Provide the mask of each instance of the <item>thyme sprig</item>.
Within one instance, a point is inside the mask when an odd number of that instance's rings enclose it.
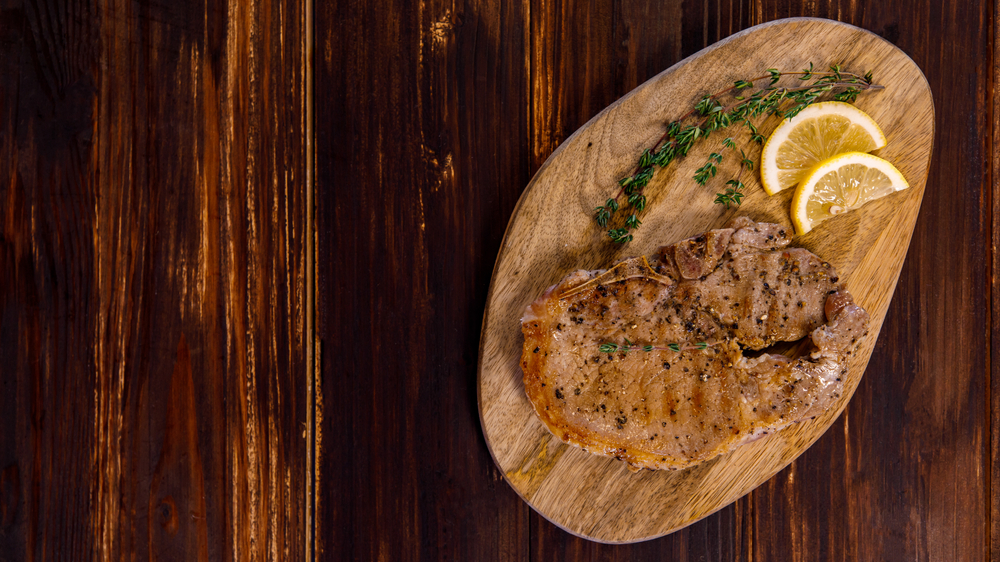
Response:
[[[602,343],[599,347],[599,352],[611,354],[618,353],[626,354],[632,351],[637,351],[650,352],[656,350],[672,351],[678,353],[682,351],[697,350],[703,350],[718,344],[701,341],[691,345],[685,345],[678,343],[670,343],[663,346],[655,346],[650,344],[642,345],[635,344],[625,338],[625,344],[619,344],[611,342]]]
[[[595,219],[602,228],[607,228],[618,211],[628,212],[619,227],[608,229],[607,234],[615,243],[626,243],[633,239],[632,231],[642,224],[637,215],[643,212],[648,202],[643,191],[653,176],[656,167],[665,167],[678,158],[686,156],[696,142],[707,138],[714,132],[736,125],[746,127],[754,144],[762,145],[765,139],[751,119],[775,115],[781,118],[791,118],[829,92],[836,101],[854,102],[863,91],[883,89],[880,85],[874,84],[871,72],[861,75],[844,71],[837,65],[831,66],[828,72],[816,72],[811,62],[809,67],[798,72],[783,72],[770,68],[763,75],[746,80],[738,80],[731,86],[710,95],[703,96],[688,113],[667,124],[666,131],[654,145],[642,153],[632,174],[620,179],[618,192],[595,210]],[[742,180],[744,171],[754,169],[753,163],[744,150],[739,149],[741,160],[739,176],[726,182],[724,192],[716,194],[715,202],[727,206],[741,204],[746,186]],[[697,170],[693,179],[704,186],[717,174],[725,149],[738,150],[730,136],[723,143],[723,149],[712,153],[705,165]],[[794,86],[777,84],[784,77],[794,77],[805,84]],[[725,106],[720,100],[731,95],[733,99]],[[755,84],[767,80],[766,84],[754,90]]]
[[[728,180],[725,185],[727,186],[723,193],[718,193],[714,203],[723,204],[728,208],[731,204],[738,207],[745,196],[744,190],[746,187],[742,180],[745,169],[753,172],[755,165],[754,161],[748,157],[745,151],[737,147],[731,136],[723,140],[723,146],[720,152],[711,153],[706,164],[697,170],[694,176],[694,181],[700,185],[706,185],[710,178],[716,177],[717,169],[717,164],[721,163],[723,158],[722,154],[723,150],[739,151],[740,157],[740,168],[736,178]],[[763,143],[763,136],[758,134],[752,123],[747,122],[752,128],[752,141]]]

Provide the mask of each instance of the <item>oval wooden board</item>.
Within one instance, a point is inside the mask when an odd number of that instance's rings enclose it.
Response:
[[[926,183],[933,136],[934,112],[930,89],[921,71],[902,51],[875,35],[844,23],[798,17],[757,26],[719,42],[659,74],[593,118],[553,153],[525,190],[511,219],[496,263],[483,324],[480,351],[478,397],[483,430],[492,455],[511,486],[540,514],[573,534],[601,542],[622,543],[646,540],[678,530],[724,507],[766,481],[808,448],[836,419],[855,390],[871,355],[906,253]],[[878,154],[894,163],[911,183],[911,188],[824,223],[791,243],[811,250],[834,265],[857,301],[872,315],[871,331],[852,360],[842,399],[823,416],[790,427],[688,470],[630,472],[623,463],[570,447],[550,434],[534,413],[524,393],[519,361],[523,341],[519,321],[526,305],[572,270],[605,268],[624,257],[651,254],[659,247],[722,225],[738,213],[758,220],[789,225],[790,190],[768,198],[754,176],[747,183],[748,195],[737,212],[712,203],[721,186],[700,187],[689,179],[721,141],[721,134],[694,148],[689,156],[658,172],[646,190],[649,203],[633,242],[624,248],[613,245],[592,219],[593,209],[617,190],[616,180],[630,171],[638,155],[662,135],[665,123],[684,113],[701,95],[721,90],[737,79],[761,75],[768,68],[799,70],[813,62],[820,69],[838,63],[845,71],[872,72],[885,91],[861,94],[856,103],[881,125],[889,142]],[[722,166],[719,184],[734,172]],[[762,131],[769,132],[776,123],[770,121]]]

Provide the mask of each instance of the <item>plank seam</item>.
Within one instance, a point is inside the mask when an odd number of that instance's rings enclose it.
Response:
[[[306,442],[304,522],[305,560],[311,561],[316,559],[316,531],[315,527],[317,470],[315,438],[317,434],[315,425],[317,370],[315,320],[316,261],[315,196],[314,153],[315,149],[313,53],[314,49],[314,1],[308,0],[304,3],[303,22],[303,93],[305,109],[303,118],[305,170],[304,176],[305,206],[304,260],[305,266],[305,324],[304,329],[306,394]]]
[[[999,23],[995,21],[997,2],[992,2],[986,9],[991,12],[989,20],[994,23],[989,28],[990,60],[991,80],[987,82],[988,98],[991,102],[988,106],[989,118],[988,124],[990,131],[989,135],[993,150],[986,172],[989,178],[986,182],[985,207],[988,211],[988,241],[985,291],[990,307],[985,319],[986,326],[985,365],[986,382],[984,391],[985,399],[985,422],[984,451],[986,475],[984,485],[986,489],[985,499],[988,504],[984,506],[986,523],[984,531],[984,559],[990,559],[994,533],[993,508],[993,462],[992,455],[994,446],[992,404],[993,371],[992,364],[992,347],[993,317],[997,314],[996,305],[993,299],[993,284],[996,271],[996,253],[995,246],[996,210],[994,206],[994,193],[997,188],[995,168],[998,162],[997,155],[997,140],[996,120],[998,102],[995,98],[997,79],[996,34]]]

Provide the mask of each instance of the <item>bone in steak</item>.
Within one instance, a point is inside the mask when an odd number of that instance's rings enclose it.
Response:
[[[850,355],[867,329],[868,315],[841,285],[832,266],[803,248],[786,248],[791,239],[786,228],[740,217],[726,227],[664,247],[649,261],[643,257],[627,259],[606,270],[573,272],[528,307],[521,323],[525,339],[521,361],[525,390],[539,417],[554,435],[589,452],[623,460],[633,469],[684,469],[727,452],[762,435],[822,413],[840,397]],[[810,335],[811,346],[797,359],[769,353],[745,358],[743,350],[759,350],[775,343],[799,340]],[[603,343],[620,346],[613,353],[599,351]]]

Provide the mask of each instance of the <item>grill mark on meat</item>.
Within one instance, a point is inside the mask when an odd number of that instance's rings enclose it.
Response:
[[[574,272],[530,305],[521,323],[525,338],[522,365],[526,392],[541,420],[557,437],[591,452],[624,460],[633,468],[680,469],[702,462],[789,424],[817,416],[840,397],[848,358],[867,328],[868,316],[842,287],[831,265],[802,248],[787,248],[790,237],[783,227],[739,218],[728,226],[660,249],[650,263],[643,257],[624,260],[608,270]],[[778,342],[797,341],[810,335],[812,351],[794,359],[764,352],[755,357],[743,356]],[[656,346],[660,349],[602,354],[596,350],[604,342],[627,342]],[[700,342],[709,344],[702,350],[670,351],[665,344],[677,343],[682,349]]]

